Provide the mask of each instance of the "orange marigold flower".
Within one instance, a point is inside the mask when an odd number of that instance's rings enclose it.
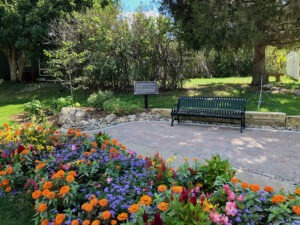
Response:
[[[102,219],[106,220],[111,218],[111,214],[110,211],[106,210],[108,211],[103,211],[101,216],[102,218]]]
[[[241,187],[245,189],[249,187],[249,184],[245,182],[242,182],[241,185]]]
[[[101,199],[100,201],[99,199],[99,204],[102,208],[103,207],[107,206],[108,202],[108,200],[106,199]]]
[[[100,225],[100,220],[94,220],[91,225]]]
[[[110,139],[109,141],[108,139],[103,142],[107,145],[111,144],[110,143]]]
[[[47,193],[45,197],[48,199],[54,199],[55,197],[55,192],[51,191]]]
[[[79,221],[77,220],[72,220],[71,225],[79,225]]]
[[[97,143],[96,142],[92,142],[92,146],[95,147],[97,147]]]
[[[99,202],[97,198],[93,198],[90,202],[90,203],[94,208],[98,203]]]
[[[128,211],[132,214],[136,213],[139,209],[139,205],[137,204],[132,204],[128,209]]]
[[[271,186],[265,186],[264,189],[264,191],[269,192],[274,192],[274,188]]]
[[[175,186],[171,187],[172,192],[177,193],[181,193],[183,191],[183,187],[181,186]]]
[[[293,206],[292,209],[295,214],[299,216],[300,216],[300,206]]]
[[[44,162],[40,162],[42,163],[39,163],[36,167],[37,170],[44,168],[46,165]]]
[[[83,152],[84,156],[88,157],[91,153],[89,152],[84,152],[84,154]]]
[[[274,203],[281,203],[286,201],[285,196],[281,195],[277,194],[279,195],[274,195],[271,200],[273,204]]]
[[[118,214],[117,219],[120,221],[124,221],[128,219],[128,214],[123,212],[123,213]]]
[[[65,172],[63,170],[59,170],[56,174],[56,178],[61,179],[65,176]]]
[[[43,189],[51,189],[52,187],[52,182],[50,181],[48,181],[43,184]]]
[[[81,206],[82,210],[83,210],[87,212],[91,212],[93,209],[93,205],[89,203],[85,203]]]
[[[0,171],[0,176],[2,176],[6,175],[6,171]]]
[[[43,212],[47,210],[47,204],[43,203],[41,203],[38,208],[37,211],[39,212]]]
[[[20,131],[17,129],[15,132],[16,136],[20,136]]]
[[[147,205],[151,205],[152,203],[152,198],[151,197],[147,195],[143,195],[140,199],[140,203],[144,206]]]
[[[157,207],[158,209],[162,211],[166,211],[168,208],[168,203],[164,202],[162,202],[158,204]]]
[[[42,194],[40,190],[37,190],[33,192],[32,195],[33,200],[34,199],[38,199],[41,195]]]
[[[12,188],[10,187],[12,186],[7,186],[9,187],[6,187],[5,191],[8,192],[10,192]]]
[[[63,222],[65,218],[65,215],[63,214],[58,214],[55,219],[55,223],[59,225],[61,225]]]
[[[49,194],[50,190],[49,189],[45,189],[42,191],[42,195],[45,197]]]
[[[90,151],[92,152],[90,153],[95,153],[96,151],[95,147],[94,149],[93,147]]]
[[[70,175],[69,174],[66,178],[66,181],[69,182],[69,183],[74,181],[75,180],[74,176]]]
[[[48,225],[49,224],[49,220],[47,219],[43,219],[41,223],[41,225]]]
[[[6,171],[6,172],[8,175],[12,174],[14,169],[12,168],[14,167],[8,167]]]
[[[77,171],[70,171],[68,174],[75,177],[77,175],[76,172]]]
[[[299,195],[300,195],[300,188],[296,188],[295,191],[296,194]]]
[[[167,190],[167,186],[165,185],[159,185],[157,188],[157,189],[159,192],[163,192]]]
[[[234,176],[231,180],[232,183],[238,183],[239,181],[239,179],[235,177]]]
[[[5,179],[2,181],[2,185],[5,186],[9,184],[10,183],[9,179]]]
[[[63,195],[64,194],[65,194],[69,193],[70,189],[70,187],[66,185],[60,188],[60,192],[59,193]]]
[[[143,157],[143,155],[138,155],[138,158],[142,159]]]
[[[90,220],[84,220],[82,224],[83,225],[90,225]]]
[[[21,154],[26,155],[29,153],[29,150],[26,150],[26,149],[22,151]]]
[[[117,223],[117,221],[115,220],[111,220],[111,225],[116,225]]]
[[[112,144],[117,145],[118,144],[118,140],[117,139],[113,139],[112,142]]]
[[[260,190],[260,186],[257,184],[250,184],[250,189],[255,192],[256,192]]]

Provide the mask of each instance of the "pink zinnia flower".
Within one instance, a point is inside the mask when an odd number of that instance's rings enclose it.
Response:
[[[237,199],[239,201],[243,201],[244,197],[243,195],[239,195]]]
[[[225,211],[226,209],[226,215],[231,216],[235,216],[237,213],[237,207],[236,202],[226,202],[226,206]]]
[[[106,179],[106,180],[108,184],[111,183],[111,182],[113,179],[109,177]]]
[[[230,193],[228,195],[227,199],[233,201],[234,201],[236,197],[235,196],[234,192],[230,191]]]

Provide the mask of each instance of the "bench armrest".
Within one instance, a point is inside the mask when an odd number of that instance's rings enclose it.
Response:
[[[174,104],[172,107],[172,113],[174,111],[178,111],[178,104]]]

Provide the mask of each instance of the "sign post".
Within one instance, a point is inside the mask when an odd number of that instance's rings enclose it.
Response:
[[[145,110],[146,109],[148,109],[148,95],[151,94],[158,94],[158,86],[157,82],[153,81],[136,81],[134,84],[134,94],[137,95],[144,95]]]

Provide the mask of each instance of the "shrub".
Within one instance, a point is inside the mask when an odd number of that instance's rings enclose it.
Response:
[[[130,114],[140,108],[137,105],[133,104],[129,104],[123,101],[122,101],[118,98],[115,99],[112,99],[104,102],[103,107],[103,108],[105,111],[117,114],[117,115]]]
[[[73,100],[71,96],[66,96],[68,97],[61,97],[57,99],[53,99],[51,103],[51,107],[54,111],[59,112],[60,112],[63,107],[72,106],[73,104]]]
[[[24,104],[24,110],[27,114],[32,120],[43,121],[45,118],[44,108],[39,100],[34,99],[30,102],[28,102]]]
[[[113,98],[114,98],[113,92],[109,91],[101,91],[101,89],[98,93],[94,93],[89,96],[87,100],[88,104],[93,107],[99,110],[102,110],[104,102]]]

